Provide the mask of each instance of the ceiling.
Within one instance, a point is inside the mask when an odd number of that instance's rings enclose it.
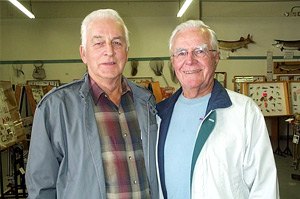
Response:
[[[117,10],[122,17],[155,17],[166,16],[171,17],[176,16],[180,6],[184,0],[89,0],[85,1],[81,0],[19,0],[23,5],[34,13],[35,17],[40,19],[47,18],[83,18],[88,13],[99,8],[112,8]],[[300,0],[202,0],[202,5],[211,4],[208,8],[209,12],[207,11],[208,15],[222,15],[230,13],[236,16],[242,15],[246,13],[252,14],[261,7],[257,6],[249,6],[249,4],[261,3],[262,2],[270,3],[274,2],[275,12],[278,7],[278,3],[288,2],[292,4],[300,4]],[[13,19],[18,18],[22,19],[27,17],[16,8],[7,0],[0,0],[0,19]],[[244,4],[239,8],[234,10],[229,6],[226,12],[226,8],[219,10],[214,9],[216,3],[222,4],[227,3],[235,4],[238,3]],[[264,14],[268,12],[272,15],[274,13],[274,9],[266,9],[262,6],[260,13]],[[283,11],[278,11],[281,16]],[[205,13],[204,9],[203,13]]]

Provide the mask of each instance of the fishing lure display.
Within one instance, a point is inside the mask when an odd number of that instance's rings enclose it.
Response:
[[[291,109],[292,113],[300,113],[300,82],[298,81],[292,81],[288,84],[290,84],[290,93]]]
[[[260,108],[264,116],[272,116],[289,115],[290,113],[289,103],[287,89],[287,83],[285,82],[264,82],[260,83],[247,83],[247,92],[246,94],[254,100]]]

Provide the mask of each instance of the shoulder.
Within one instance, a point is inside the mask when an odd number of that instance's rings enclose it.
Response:
[[[230,90],[226,89],[227,92],[231,100],[247,101],[252,100],[251,98],[243,94],[235,92],[235,91]]]
[[[129,87],[130,87],[133,94],[134,99],[137,99],[145,101],[151,100],[149,101],[155,101],[153,94],[146,88],[139,85],[128,80],[127,80]]]
[[[182,88],[180,87],[173,95],[166,99],[165,99],[157,104],[157,108],[159,116],[161,117],[165,114],[167,114],[171,111],[172,111],[173,108],[178,98],[182,92]]]
[[[50,100],[55,101],[60,100],[60,101],[68,97],[70,97],[73,95],[79,95],[79,92],[84,82],[84,80],[77,80],[60,86],[49,91],[41,100],[38,105],[39,106],[46,102]]]
[[[239,93],[226,89],[227,92],[233,105],[235,106],[248,108],[252,109],[254,109],[252,108],[261,110],[260,109],[254,100],[248,96],[247,96],[243,94]]]
[[[144,87],[143,87],[140,85],[129,80],[127,80],[127,82],[129,86],[132,90],[134,92],[151,93],[150,92],[150,91]]]

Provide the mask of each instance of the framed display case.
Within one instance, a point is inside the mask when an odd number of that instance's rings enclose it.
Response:
[[[227,73],[225,72],[215,72],[214,78],[216,79],[226,88]]]
[[[300,81],[300,75],[278,75],[277,78],[278,81]]]
[[[281,62],[273,62],[273,68],[274,74],[300,74],[300,61],[285,61]]]
[[[11,82],[7,81],[0,81],[0,150],[4,149],[12,145],[17,141],[23,139],[24,139],[24,134],[23,127],[18,109],[17,103],[16,101],[14,92],[12,88]]]
[[[153,78],[151,77],[127,77],[127,79],[146,88],[148,88],[149,85],[152,81],[153,83]]]
[[[29,103],[31,110],[32,113],[34,114],[36,107],[36,106],[46,93],[50,91],[53,87],[54,86],[48,85],[48,86],[30,85],[25,85],[25,89],[27,97],[27,99]]]
[[[260,108],[264,116],[279,116],[290,115],[290,106],[288,94],[288,87],[287,82],[271,81],[269,82],[248,82],[242,83],[243,90],[243,94],[244,94],[252,98],[257,104]]]
[[[27,80],[27,85],[36,86],[49,86],[56,87],[60,86],[60,80]]]
[[[290,81],[289,84],[290,97],[291,109],[292,114],[299,113],[300,113],[300,81]]]
[[[127,79],[132,81],[136,83],[139,83],[141,81],[151,81],[152,83],[153,79],[152,77],[127,77]]]
[[[241,83],[248,82],[262,82],[266,81],[266,77],[262,75],[250,75],[248,76],[234,76],[233,80],[234,86],[234,91],[241,93],[243,93],[243,91],[241,91]]]

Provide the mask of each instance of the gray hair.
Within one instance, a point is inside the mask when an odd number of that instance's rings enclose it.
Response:
[[[81,44],[85,49],[86,47],[87,37],[87,33],[88,25],[93,21],[99,19],[103,19],[107,18],[112,19],[118,22],[123,26],[125,34],[125,38],[127,46],[127,50],[130,44],[129,41],[129,32],[123,20],[120,16],[115,10],[111,9],[100,9],[90,13],[90,14],[86,16],[82,22],[81,27]]]
[[[189,20],[187,21],[182,23],[177,26],[172,33],[170,38],[169,41],[169,50],[171,51],[173,43],[174,38],[178,32],[188,29],[193,28],[199,29],[203,28],[208,30],[210,34],[211,41],[211,45],[213,49],[218,50],[218,42],[216,34],[213,30],[202,21],[200,20]]]

